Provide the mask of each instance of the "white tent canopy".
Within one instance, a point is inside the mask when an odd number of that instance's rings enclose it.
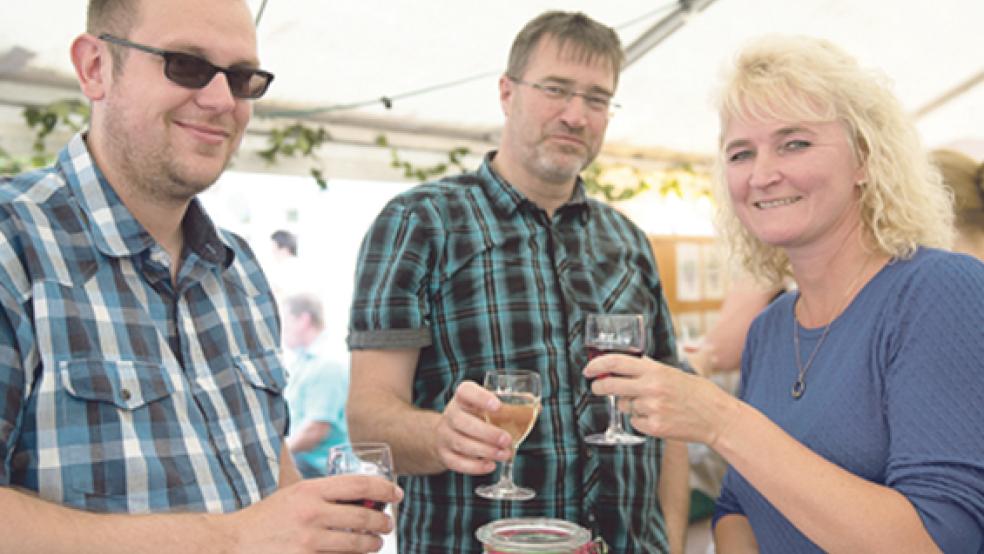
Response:
[[[319,116],[339,143],[368,145],[379,131],[401,138],[405,146],[437,152],[462,143],[477,152],[493,145],[502,119],[496,83],[514,35],[525,22],[546,9],[580,10],[618,30],[626,47],[669,16],[681,14],[683,2],[627,0],[611,1],[591,0],[476,3],[449,0],[330,2],[319,0],[267,0],[259,26],[262,65],[277,74],[271,90],[257,105],[258,116],[283,107],[325,108],[363,103],[357,108],[324,110]],[[685,18],[686,22],[624,70],[616,97],[622,108],[609,126],[607,151],[656,159],[669,153],[708,155],[715,150],[717,123],[708,99],[723,65],[747,38],[769,32],[808,34],[829,38],[859,58],[865,65],[879,68],[892,79],[903,104],[914,113],[927,146],[955,146],[982,158],[984,149],[984,2],[977,0],[708,0],[685,3],[707,7]],[[83,27],[85,3],[60,0],[6,3],[0,40],[0,106],[17,106],[72,94],[68,44]],[[0,119],[0,148],[16,126]],[[254,131],[287,121],[256,117]],[[248,0],[255,13],[264,1]],[[392,98],[392,107],[385,108],[380,97]]]

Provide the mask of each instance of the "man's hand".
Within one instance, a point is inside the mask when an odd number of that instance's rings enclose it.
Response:
[[[403,494],[399,487],[380,477],[353,475],[341,475],[301,481],[278,491],[269,497],[238,512],[226,516],[223,523],[228,527],[228,533],[235,538],[235,552],[246,553],[277,552],[282,553],[341,552],[377,552],[383,545],[381,536],[393,530],[393,523],[390,517],[382,512],[359,506],[342,504],[338,501],[370,500],[388,504],[401,501]]]
[[[496,469],[495,461],[507,461],[512,454],[512,440],[509,434],[501,429],[485,421],[485,413],[497,411],[502,404],[493,393],[470,381],[466,381],[458,386],[453,397],[441,415],[436,428],[435,453],[440,462],[449,470],[471,475],[489,474]]]

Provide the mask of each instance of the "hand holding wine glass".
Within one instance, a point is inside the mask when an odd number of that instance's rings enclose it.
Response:
[[[532,499],[536,495],[533,490],[516,485],[513,481],[513,466],[516,450],[532,429],[541,408],[541,383],[539,374],[523,370],[499,370],[487,372],[484,384],[485,388],[495,393],[501,402],[500,409],[486,413],[486,421],[506,431],[513,438],[512,455],[504,462],[503,471],[499,482],[493,485],[479,487],[475,490],[478,495],[488,499],[525,500]]]
[[[393,459],[391,451],[387,444],[376,442],[356,442],[356,443],[334,446],[329,450],[327,466],[327,476],[337,475],[352,474],[378,476],[395,483]],[[359,499],[355,500],[339,500],[337,503],[355,505],[382,511],[387,507],[385,503],[370,499]]]
[[[602,354],[617,353],[641,357],[645,350],[645,337],[644,316],[640,314],[588,314],[585,324],[585,344],[589,361]],[[602,433],[593,434],[584,438],[587,443],[597,445],[635,445],[643,443],[646,439],[626,432],[623,427],[622,417],[617,408],[617,398],[613,395],[608,395],[609,427]],[[598,375],[597,378],[604,378],[608,375]]]

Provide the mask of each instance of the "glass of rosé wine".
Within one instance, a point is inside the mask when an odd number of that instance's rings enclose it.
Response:
[[[501,406],[497,411],[486,413],[485,417],[488,422],[506,431],[512,438],[512,456],[504,463],[500,480],[495,484],[478,487],[475,492],[481,497],[493,500],[530,500],[536,495],[533,490],[516,485],[513,480],[513,463],[517,449],[530,432],[535,423],[541,409],[541,384],[540,375],[532,371],[520,370],[496,370],[485,373],[484,387],[495,393],[501,402]]]

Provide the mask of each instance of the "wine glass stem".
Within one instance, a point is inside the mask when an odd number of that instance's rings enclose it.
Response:
[[[612,435],[617,434],[621,434],[624,432],[621,415],[617,408],[617,397],[614,395],[607,395],[608,400],[609,414],[610,419],[607,434]]]
[[[498,486],[502,488],[507,488],[511,489],[516,487],[513,481],[513,462],[515,454],[503,463],[503,471]]]

